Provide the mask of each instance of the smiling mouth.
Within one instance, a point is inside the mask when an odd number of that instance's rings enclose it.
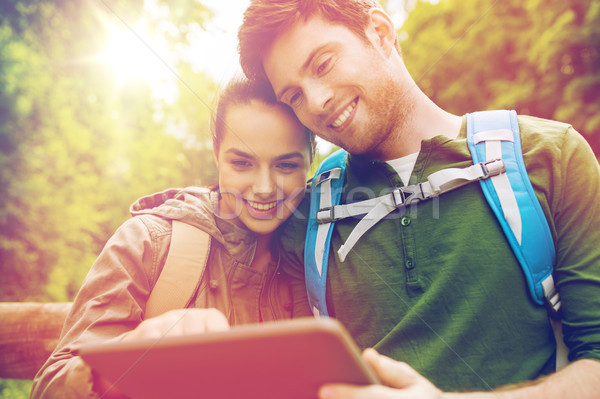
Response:
[[[274,201],[266,203],[258,202],[247,200],[246,201],[250,207],[258,211],[268,211],[276,207],[281,201]]]
[[[334,128],[338,128],[344,124],[355,108],[357,104],[358,100],[354,99],[348,106],[337,118],[330,126]]]

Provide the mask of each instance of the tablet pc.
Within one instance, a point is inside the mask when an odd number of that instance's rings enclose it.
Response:
[[[93,368],[116,386],[118,390],[134,398],[267,398],[314,399],[321,384],[337,382],[362,385],[377,383],[376,377],[362,360],[358,349],[348,333],[337,320],[325,318],[317,319],[307,318],[234,327],[228,331],[172,337],[83,345],[77,353]]]

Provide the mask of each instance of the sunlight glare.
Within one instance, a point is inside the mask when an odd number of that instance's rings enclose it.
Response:
[[[145,22],[143,19],[135,28],[108,26],[109,42],[106,50],[101,58],[114,70],[118,88],[126,82],[134,79],[143,81],[152,89],[154,94],[160,97],[165,97],[164,90],[174,78],[173,72],[168,68],[169,60],[162,57],[168,57],[169,53],[166,44],[159,36],[152,38],[145,28]]]

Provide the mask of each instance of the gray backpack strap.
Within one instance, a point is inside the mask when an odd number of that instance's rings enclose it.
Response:
[[[504,173],[506,168],[502,159],[497,159],[484,162],[480,162],[464,168],[448,168],[435,172],[428,176],[426,182],[416,184],[395,189],[392,193],[376,198],[349,204],[333,206],[328,213],[335,216],[337,220],[347,217],[366,214],[358,223],[338,251],[339,258],[343,262],[350,251],[362,236],[372,227],[394,210],[429,199],[433,198],[472,182],[487,179]],[[323,215],[317,214],[317,220]]]
[[[162,271],[146,303],[145,319],[157,316],[171,310],[185,308],[191,300],[204,272],[206,265],[210,248],[210,235],[202,230],[193,226],[173,219],[171,241],[169,251]]]

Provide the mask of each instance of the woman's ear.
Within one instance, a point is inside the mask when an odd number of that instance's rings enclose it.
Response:
[[[212,135],[212,140],[213,156],[217,170],[218,168],[218,157],[219,147],[216,136],[214,135]]]
[[[391,52],[395,50],[396,40],[396,32],[392,21],[388,14],[378,8],[372,8],[369,12],[369,23],[366,29],[367,36],[374,46],[382,51],[386,56],[390,56]]]

